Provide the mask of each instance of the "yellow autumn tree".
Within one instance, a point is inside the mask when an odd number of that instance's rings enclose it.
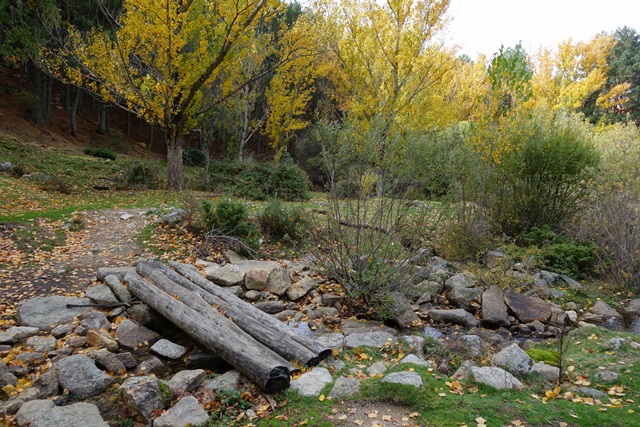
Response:
[[[150,123],[161,126],[168,135],[167,161],[168,165],[167,188],[178,190],[183,187],[182,155],[183,137],[195,124],[194,118],[212,107],[201,102],[203,92],[236,53],[236,46],[247,46],[247,40],[254,36],[257,22],[280,6],[275,0],[123,0],[123,13],[117,18],[112,31],[96,28],[85,34],[72,27],[68,29],[69,36],[63,49],[43,53],[50,72],[71,82],[100,94],[107,101],[114,102],[135,113]],[[229,91],[240,90],[245,82],[238,82],[238,87]]]

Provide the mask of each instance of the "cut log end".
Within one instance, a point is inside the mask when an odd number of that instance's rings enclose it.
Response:
[[[284,390],[289,387],[290,383],[290,372],[288,368],[283,366],[278,366],[273,368],[269,374],[269,377],[264,387],[265,391],[270,394],[279,392]]]

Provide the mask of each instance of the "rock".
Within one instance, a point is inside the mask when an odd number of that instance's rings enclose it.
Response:
[[[269,272],[265,270],[252,270],[247,272],[245,276],[245,288],[250,290],[254,290],[261,291],[266,289],[269,275]]]
[[[31,389],[37,390],[37,398],[42,399],[53,396],[58,394],[59,386],[59,377],[57,371],[54,369],[49,369],[33,382]]]
[[[126,213],[122,214],[121,214],[119,218],[125,221],[134,217],[134,215]]]
[[[105,314],[99,311],[91,311],[83,314],[79,316],[80,322],[80,326],[86,330],[91,329],[99,329],[108,330],[111,328],[111,324],[105,315]]]
[[[421,322],[419,318],[413,310],[408,300],[399,292],[394,292],[390,295],[393,301],[393,306],[391,309],[391,319],[401,328],[406,329],[420,324]]]
[[[204,388],[216,391],[233,391],[238,389],[240,380],[242,376],[239,372],[235,370],[231,370],[221,375],[217,376],[210,380],[205,382],[203,385]]]
[[[454,341],[453,346],[465,356],[472,358],[477,358],[483,355],[486,348],[486,343],[482,339],[482,338],[476,335],[462,335],[458,340]]]
[[[281,312],[285,310],[286,308],[285,304],[281,301],[266,301],[254,304],[255,308],[256,308],[266,313],[271,314],[276,314]]]
[[[156,333],[137,323],[128,319],[124,319],[118,326],[115,336],[116,341],[123,347],[130,349],[135,349],[144,346],[150,346],[162,337]]]
[[[396,341],[396,337],[388,332],[382,331],[374,331],[370,332],[354,333],[345,336],[345,346],[348,348],[355,348],[363,346],[378,347],[382,347],[388,343],[392,343]]]
[[[206,373],[203,369],[197,369],[195,370],[182,370],[175,374],[167,383],[170,387],[175,395],[193,391],[201,385],[205,379]]]
[[[135,267],[99,267],[97,273],[97,280],[104,282],[107,276],[111,275],[115,276],[118,280],[122,280],[127,273],[135,273],[136,271]]]
[[[334,359],[330,360],[325,360],[324,363],[330,368],[331,372],[335,373],[341,371],[346,367],[346,363],[339,359]]]
[[[55,406],[53,401],[44,399],[46,400],[34,400],[25,402],[16,414],[14,421],[19,427],[28,426],[30,425],[40,417],[50,410]]]
[[[97,366],[105,371],[120,375],[124,374],[127,370],[123,363],[118,358],[115,354],[104,348],[98,350],[94,350],[89,353],[89,357],[95,361]]]
[[[321,303],[325,306],[330,307],[334,307],[344,299],[344,297],[333,293],[325,293],[327,294],[322,294],[321,299]]]
[[[233,250],[229,250],[225,252],[225,255],[230,264],[235,264],[239,263],[243,261],[247,261],[247,258],[238,254],[234,251]]]
[[[613,383],[618,381],[619,375],[618,373],[609,371],[600,371],[595,374],[595,379],[604,382],[609,383]]]
[[[450,310],[429,310],[428,313],[429,317],[438,323],[445,323],[459,325],[469,327],[476,327],[478,323],[477,319],[470,313],[462,309],[452,309]]]
[[[152,222],[154,224],[166,224],[171,225],[179,223],[183,221],[187,217],[187,213],[182,209],[170,206],[172,207],[156,208],[154,214],[160,216]]]
[[[502,250],[498,249],[497,250],[491,251],[486,252],[483,257],[483,262],[486,268],[491,269],[498,267],[507,267],[512,263],[510,259],[506,256]]]
[[[242,298],[248,301],[257,301],[262,298],[263,292],[255,290],[250,290],[242,294]]]
[[[497,389],[511,389],[522,390],[523,386],[521,382],[508,372],[498,367],[471,367],[470,369],[469,376],[473,378],[476,382],[490,386]]]
[[[267,290],[272,293],[276,295],[281,296],[285,294],[288,290],[291,285],[291,279],[290,275],[286,269],[279,267],[272,270],[269,276],[267,283]]]
[[[422,336],[414,335],[406,335],[401,338],[406,344],[409,351],[421,357],[423,355],[423,351],[426,341]]]
[[[511,289],[508,289],[503,293],[504,297],[504,301],[522,323],[530,323],[536,320],[540,320],[545,321],[549,319],[551,315],[551,305],[536,296],[525,296],[518,293]]]
[[[56,349],[57,340],[53,336],[46,337],[36,336],[32,336],[26,341],[25,346],[26,348],[30,348],[37,352],[46,352],[51,351]]]
[[[566,275],[560,275],[559,278],[563,280],[570,288],[577,289],[582,289],[582,285],[578,282],[570,277]]]
[[[63,325],[59,325],[52,329],[51,334],[56,338],[61,338],[67,335],[73,331],[75,327],[73,324],[67,324]]]
[[[11,344],[16,343],[22,339],[36,335],[39,331],[39,327],[19,326],[11,326],[8,330],[0,332],[0,344]]]
[[[171,371],[161,360],[154,356],[151,356],[138,364],[136,368],[135,372],[139,374],[151,374],[155,375],[159,377],[169,374]]]
[[[326,368],[316,367],[312,370],[306,372],[297,379],[290,382],[290,388],[297,391],[301,396],[318,396],[320,394],[327,384],[331,383],[332,379],[330,372]]]
[[[42,413],[31,425],[31,427],[49,427],[54,426],[77,427],[108,427],[108,425],[103,419],[96,405],[84,402],[79,402],[71,405],[60,407],[55,407]]]
[[[177,344],[165,339],[160,339],[150,348],[150,352],[151,352],[163,357],[174,360],[181,358],[187,351],[187,348]]]
[[[418,388],[423,384],[420,374],[416,372],[403,371],[391,373],[385,376],[381,380],[381,382],[388,383],[402,384],[412,386]]]
[[[473,305],[472,303],[479,301],[483,293],[482,289],[478,288],[474,288],[454,287],[447,294],[447,299],[455,306],[468,310],[472,309]]]
[[[273,315],[273,317],[283,322],[298,321],[303,317],[302,313],[298,311],[292,310],[285,310],[280,312]]]
[[[76,316],[78,316],[85,311],[91,311],[92,309],[88,307],[77,307],[67,308],[67,304],[92,304],[91,300],[87,298],[82,298],[59,296],[53,296],[49,297],[36,297],[26,301],[19,306],[17,310],[17,320],[21,325],[38,327],[39,329],[48,331],[57,325],[72,322]]]
[[[132,295],[125,286],[121,284],[121,279],[114,275],[107,275],[104,279],[105,284],[107,285],[120,302],[124,302],[132,300]]]
[[[529,373],[538,375],[541,378],[548,382],[553,383],[557,382],[559,375],[559,368],[545,364],[544,362],[538,362],[534,363]]]
[[[447,279],[444,284],[444,288],[448,291],[450,291],[455,288],[471,288],[475,287],[475,279],[469,274],[465,273],[461,273],[453,276]]]
[[[55,368],[58,374],[60,386],[68,390],[72,396],[82,399],[98,394],[107,388],[114,380],[111,376],[104,374],[101,370],[97,368],[95,362],[90,358],[84,355],[73,355],[62,359],[54,363],[53,367]]]
[[[615,351],[621,348],[625,340],[622,338],[612,338],[608,340],[603,344],[609,349]]]
[[[501,287],[493,286],[482,294],[482,323],[490,327],[508,326],[510,324],[508,317],[507,307],[504,302]]]
[[[457,380],[466,379],[470,373],[471,369],[472,368],[477,366],[475,363],[469,360],[465,360],[458,369],[452,376],[452,379]]]
[[[218,372],[225,372],[233,368],[231,366],[217,355],[212,353],[198,352],[192,353],[186,358],[185,365],[186,369],[203,369]]]
[[[5,172],[10,172],[13,168],[14,167],[12,163],[7,161],[0,163],[0,171]]]
[[[383,374],[387,371],[387,363],[383,362],[384,361],[380,361],[374,363],[367,368],[367,373],[371,376],[380,376]]]
[[[329,394],[329,397],[336,398],[346,397],[354,395],[360,392],[360,382],[355,378],[340,377],[336,381],[334,385]]]
[[[419,292],[420,294],[419,298],[416,301],[417,304],[425,304],[434,301],[437,295],[441,293],[444,287],[442,283],[437,282],[428,280],[426,280],[417,284],[412,291]]]
[[[293,284],[287,289],[286,294],[289,299],[293,301],[296,301],[304,296],[311,290],[317,288],[317,282],[313,279],[309,277],[304,277],[297,282]]]
[[[345,343],[345,338],[343,334],[339,333],[327,333],[325,334],[321,334],[314,336],[314,339],[328,348],[340,350],[344,347]]]
[[[26,353],[21,353],[15,356],[15,360],[21,362],[23,365],[30,366],[42,363],[46,360],[46,356],[42,353],[36,352],[30,352]]]
[[[0,389],[7,385],[11,385],[15,386],[17,384],[17,380],[16,376],[11,373],[2,359],[0,359]]]
[[[608,318],[622,319],[622,315],[618,313],[618,312],[605,302],[599,299],[593,306],[590,311],[595,314]]]
[[[218,285],[226,287],[233,286],[237,286],[242,284],[244,280],[244,273],[237,267],[234,265],[228,264],[222,267],[215,266],[207,268],[205,271],[205,277]]]
[[[106,331],[102,329],[89,329],[86,333],[86,340],[88,345],[99,348],[105,348],[113,353],[119,349],[119,345],[111,335]]]
[[[628,315],[635,315],[640,316],[640,298],[636,298],[638,299],[631,300],[628,304],[625,310]]]
[[[134,321],[141,325],[148,325],[152,323],[154,318],[154,313],[148,305],[144,304],[137,304],[126,310],[127,316],[130,320]]]
[[[209,415],[200,405],[195,397],[191,396],[185,396],[178,401],[173,407],[168,410],[166,414],[159,417],[154,420],[153,425],[155,427],[182,427],[200,425],[209,421]]]
[[[530,372],[533,365],[533,361],[527,353],[519,347],[517,343],[514,343],[503,349],[498,353],[493,355],[491,359],[491,365],[497,367],[501,368],[513,374],[526,374]]]
[[[609,396],[608,395],[601,391],[593,388],[587,387],[576,387],[571,390],[574,394],[579,395],[581,395],[594,398],[595,399],[599,399],[606,398]]]
[[[111,290],[110,287],[104,284],[96,284],[89,287],[85,292],[85,296],[90,299],[97,304],[107,304],[116,303],[120,301],[118,299]]]
[[[135,358],[128,352],[123,352],[121,353],[117,353],[116,356],[125,367],[128,370],[134,369],[137,365],[137,362]]]
[[[573,310],[568,310],[570,311],[566,311],[565,314],[568,320],[573,324],[577,322],[578,320],[578,313]]]
[[[422,358],[412,354],[410,354],[403,358],[399,363],[399,364],[403,364],[408,363],[420,366],[429,367],[433,367],[433,363],[430,361],[425,360]]]
[[[163,381],[153,377],[147,376],[141,377],[133,377],[126,380],[119,388],[120,394],[131,413],[140,421],[146,424],[150,424],[152,415],[157,411],[165,408],[172,398],[172,392],[169,386]]]

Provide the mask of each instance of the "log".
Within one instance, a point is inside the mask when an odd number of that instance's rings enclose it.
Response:
[[[333,350],[310,338],[300,334],[284,323],[267,314],[256,308],[251,304],[234,295],[213,283],[202,276],[195,266],[170,261],[169,265],[183,276],[209,293],[221,299],[225,304],[220,304],[221,309],[229,311],[235,307],[241,309],[247,313],[258,323],[263,323],[276,331],[283,336],[295,341],[317,354],[320,361],[331,355]]]
[[[173,292],[168,282],[178,285],[203,299],[192,304],[181,297],[182,301],[200,312],[200,302],[204,302],[215,307],[235,324],[258,341],[291,362],[297,361],[308,366],[316,366],[320,361],[318,355],[304,346],[282,334],[277,330],[251,316],[253,311],[261,311],[251,305],[242,307],[222,299],[204,290],[160,262],[141,263],[137,266],[137,270],[140,275],[150,280],[159,287],[169,293]],[[205,310],[211,307],[206,306]]]
[[[273,393],[286,389],[290,382],[290,364],[272,351],[256,341],[245,333],[241,329],[212,308],[206,316],[189,307],[188,305],[156,287],[135,273],[127,273],[124,279],[132,293],[175,325],[209,349],[215,351],[219,356],[268,393]]]

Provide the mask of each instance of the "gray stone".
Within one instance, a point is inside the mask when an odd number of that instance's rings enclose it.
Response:
[[[119,345],[111,335],[106,331],[102,329],[89,329],[86,333],[87,344],[94,347],[101,348],[105,348],[113,353],[119,349]]]
[[[420,296],[416,301],[417,304],[423,304],[428,303],[434,301],[437,295],[441,293],[444,287],[442,283],[437,282],[428,280],[425,280],[415,286],[414,291],[420,292]]]
[[[595,374],[594,378],[597,380],[607,383],[613,383],[618,381],[619,375],[618,373],[610,371],[600,371]]]
[[[503,293],[505,302],[508,306],[522,323],[530,323],[536,320],[540,320],[547,321],[551,316],[552,312],[550,304],[535,296],[526,296],[519,294],[511,289],[508,289]]]
[[[158,376],[163,376],[169,374],[171,371],[161,360],[154,356],[152,356],[144,360],[139,363],[135,370],[136,373],[149,375],[152,374]]]
[[[484,254],[483,258],[483,262],[486,268],[492,269],[498,267],[506,267],[513,262],[505,255],[503,251],[498,249],[498,250],[489,251]]]
[[[87,329],[101,329],[108,330],[111,328],[111,324],[103,312],[97,311],[90,312],[84,313],[79,316],[80,321],[80,325]]]
[[[291,278],[289,272],[283,268],[279,267],[272,270],[269,276],[267,283],[267,290],[272,293],[276,295],[281,296],[285,294],[288,290],[291,285]]]
[[[76,427],[109,427],[100,414],[99,409],[95,405],[84,402],[79,402],[71,405],[60,407],[55,407],[42,413],[31,425],[31,427],[49,427],[53,426]]]
[[[320,334],[313,337],[318,343],[322,344],[328,348],[340,350],[344,347],[345,343],[345,338],[343,334],[335,332],[337,333],[330,333]]]
[[[378,321],[366,321],[349,319],[345,319],[343,322],[341,327],[342,331],[345,335],[349,335],[355,333],[361,333],[383,331],[394,336],[398,334],[397,330],[394,328],[386,326]]]
[[[593,388],[587,387],[576,387],[571,390],[574,394],[595,398],[593,399],[599,399],[608,397],[608,395],[601,391]]]
[[[451,378],[455,380],[457,380],[466,379],[470,373],[472,368],[477,366],[475,363],[469,360],[465,360],[457,370],[452,376]]]
[[[640,316],[640,298],[636,298],[638,299],[631,300],[628,304],[625,311],[629,315],[636,315]]]
[[[617,337],[616,338],[612,338],[608,340],[604,343],[605,346],[611,350],[615,351],[621,348],[625,340],[625,339]]]
[[[16,414],[14,421],[19,427],[23,427],[31,425],[36,420],[50,410],[55,406],[53,401],[44,399],[34,400],[25,402]]]
[[[380,376],[383,374],[387,371],[387,363],[383,362],[384,361],[380,361],[374,363],[367,368],[367,373],[371,376]]]
[[[346,397],[354,395],[360,392],[360,383],[358,379],[354,378],[341,377],[336,380],[334,385],[329,394],[329,397],[336,398]]]
[[[522,390],[523,386],[521,382],[510,373],[498,367],[471,367],[470,369],[469,376],[473,378],[476,382],[490,386],[497,389],[511,389]]]
[[[385,376],[381,380],[381,382],[389,383],[402,384],[412,386],[418,388],[423,384],[420,374],[416,372],[403,371],[391,373]]]
[[[209,267],[205,270],[205,277],[218,285],[226,287],[233,286],[237,286],[242,284],[244,280],[244,273],[237,267],[234,265],[228,264],[222,267],[215,266]]]
[[[8,172],[12,170],[13,168],[13,164],[10,162],[6,161],[1,163],[0,164],[0,171],[4,172]]]
[[[503,349],[498,353],[493,355],[491,359],[491,365],[497,367],[501,368],[513,374],[526,374],[530,372],[533,365],[533,361],[527,353],[519,347],[517,343],[514,343]]]
[[[590,311],[595,314],[608,318],[622,319],[622,315],[618,313],[618,312],[605,302],[599,299],[593,306]]]
[[[316,367],[312,370],[306,372],[297,379],[290,382],[290,388],[297,391],[301,396],[318,396],[322,391],[332,380],[330,372],[326,368]]]
[[[444,287],[448,292],[455,288],[474,288],[476,283],[474,277],[467,273],[462,273],[453,276],[447,279],[444,283]]]
[[[577,289],[582,289],[582,285],[578,282],[570,277],[566,275],[560,275],[559,278],[563,280],[570,288]]]
[[[73,331],[75,327],[73,324],[67,324],[63,325],[60,325],[55,327],[51,332],[51,333],[55,338],[59,338],[63,337],[67,335]]]
[[[401,328],[409,328],[420,324],[420,319],[413,310],[409,301],[399,292],[393,292],[391,296],[393,302],[393,306],[391,309],[391,319]]]
[[[163,357],[174,360],[182,357],[188,349],[180,345],[174,343],[166,339],[161,339],[154,343],[150,350],[151,352]]]
[[[128,289],[121,283],[121,279],[114,275],[107,275],[104,279],[105,284],[109,287],[118,300],[122,302],[130,301],[132,298],[132,296]]]
[[[94,350],[89,353],[89,357],[95,361],[97,366],[105,371],[120,375],[125,373],[127,369],[124,365],[116,355],[105,348],[102,348],[98,350]]]
[[[59,296],[53,296],[49,297],[36,297],[26,301],[19,306],[17,310],[17,317],[18,321],[21,325],[38,327],[42,330],[50,330],[57,325],[71,322],[77,316],[86,311],[91,311],[93,308],[83,307],[77,307],[67,308],[67,304],[92,304],[91,300],[87,298],[82,298]]]
[[[492,286],[482,294],[482,323],[488,326],[495,327],[506,326],[510,324],[508,317],[507,307],[503,299],[502,290],[496,286]]]
[[[459,338],[456,343],[456,348],[461,349],[466,357],[475,358],[482,356],[487,346],[480,336],[474,335],[464,335]]]
[[[46,360],[46,356],[42,353],[38,352],[29,352],[27,353],[22,353],[15,356],[15,360],[20,362],[25,365],[29,366],[36,365],[42,363]]]
[[[11,373],[2,359],[0,359],[0,389],[7,385],[17,385],[17,380],[16,376]]]
[[[198,369],[194,370],[186,370],[180,371],[173,376],[167,383],[171,388],[174,394],[178,395],[187,392],[191,392],[200,386],[205,379],[206,373],[203,369]]]
[[[153,320],[154,316],[153,312],[149,306],[145,304],[135,304],[130,308],[126,310],[127,316],[130,320],[134,321],[141,325],[146,325],[150,324]]]
[[[473,303],[479,301],[481,296],[483,292],[481,288],[475,288],[453,287],[447,294],[447,298],[453,305],[464,309],[469,310],[473,307]]]
[[[155,224],[166,224],[170,225],[179,223],[183,221],[187,217],[187,213],[182,209],[174,207],[167,207],[163,208],[157,208],[155,214],[160,216],[152,222]]]
[[[552,383],[557,382],[559,375],[559,368],[545,364],[544,362],[538,362],[534,363],[531,369],[530,374],[535,374],[542,378],[546,381]]]
[[[406,335],[401,337],[402,341],[404,341],[407,346],[408,350],[409,351],[421,357],[423,356],[424,347],[426,343],[426,339],[421,336],[415,335]]]
[[[438,323],[445,323],[459,325],[469,327],[476,327],[478,323],[477,319],[470,313],[463,309],[452,309],[450,310],[429,310],[428,313],[429,317]]]
[[[156,333],[137,323],[128,319],[124,319],[118,326],[115,336],[116,341],[122,346],[129,349],[134,349],[145,346],[150,346],[162,337]]]
[[[185,396],[178,401],[174,406],[167,411],[166,415],[163,415],[155,419],[153,423],[153,427],[182,427],[200,425],[209,421],[209,415],[200,405],[195,397],[191,396]]]
[[[0,344],[11,344],[16,343],[22,339],[36,335],[39,331],[39,327],[19,326],[11,326],[8,330],[0,332]]]
[[[172,397],[172,392],[169,386],[164,382],[156,378],[148,376],[128,378],[119,388],[120,393],[127,407],[136,418],[146,424],[150,424],[152,415],[155,411],[164,409],[170,401]]]
[[[345,346],[348,348],[355,348],[363,346],[378,347],[382,347],[388,343],[393,343],[397,340],[395,336],[385,331],[373,331],[371,332],[353,333],[346,336],[345,339]]]
[[[280,312],[273,315],[273,317],[280,321],[285,322],[300,320],[303,316],[301,312],[293,310],[285,310]]]
[[[287,308],[284,303],[280,301],[266,301],[254,304],[254,307],[266,313],[271,314],[276,314],[283,311]]]
[[[116,303],[120,301],[118,299],[111,290],[110,287],[104,284],[99,283],[89,287],[85,292],[85,296],[90,299],[97,304],[107,304]]]
[[[58,394],[59,384],[59,377],[57,371],[54,369],[49,369],[38,378],[33,384],[32,388],[38,390],[37,397],[41,399],[53,396]]]
[[[551,286],[555,284],[557,280],[558,280],[562,277],[558,274],[553,272],[545,271],[547,270],[542,270],[538,273],[540,278],[540,279],[546,282],[547,286]]]
[[[235,370],[231,370],[221,375],[217,376],[210,380],[205,382],[203,385],[204,388],[216,391],[233,391],[238,389],[240,380],[242,376],[239,372]]]
[[[25,347],[30,348],[37,352],[46,352],[51,351],[56,349],[57,340],[51,336],[46,337],[42,336],[33,336],[26,340]]]
[[[97,368],[95,362],[90,358],[84,355],[73,355],[62,359],[54,363],[54,367],[58,373],[60,386],[68,390],[72,396],[78,397],[82,399],[98,394],[107,388],[114,380],[111,376],[104,374],[101,370]]]
[[[324,363],[329,367],[332,372],[339,372],[343,370],[346,366],[346,363],[339,359],[333,359],[329,360],[325,360]]]
[[[286,294],[290,300],[295,301],[305,296],[308,292],[317,287],[317,282],[313,279],[309,277],[304,277],[293,284],[287,289]]]
[[[255,301],[259,300],[262,296],[262,292],[261,291],[253,290],[249,290],[242,295],[242,298],[249,301]]]
[[[235,263],[235,265],[244,275],[244,284],[247,289],[252,290],[266,290],[268,279],[271,272],[276,268],[280,268],[280,264],[273,261],[264,261],[246,260]]]
[[[226,259],[227,258],[230,264],[235,264],[243,261],[247,261],[247,258],[243,256],[238,254],[234,251],[233,250],[229,250],[225,252]]]
[[[104,282],[107,276],[112,275],[121,280],[122,280],[127,273],[136,273],[135,267],[99,267],[97,271],[97,279]]]
[[[413,354],[410,354],[403,358],[399,363],[400,364],[408,363],[420,366],[429,367],[433,367],[433,363],[431,361],[425,360],[424,359]]]
[[[116,356],[125,367],[128,370],[134,369],[137,365],[137,361],[136,360],[131,353],[127,352],[123,352],[121,353],[117,353]]]
[[[325,306],[330,307],[334,307],[344,299],[344,297],[333,293],[325,293],[327,294],[322,294],[321,299],[321,303]]]

